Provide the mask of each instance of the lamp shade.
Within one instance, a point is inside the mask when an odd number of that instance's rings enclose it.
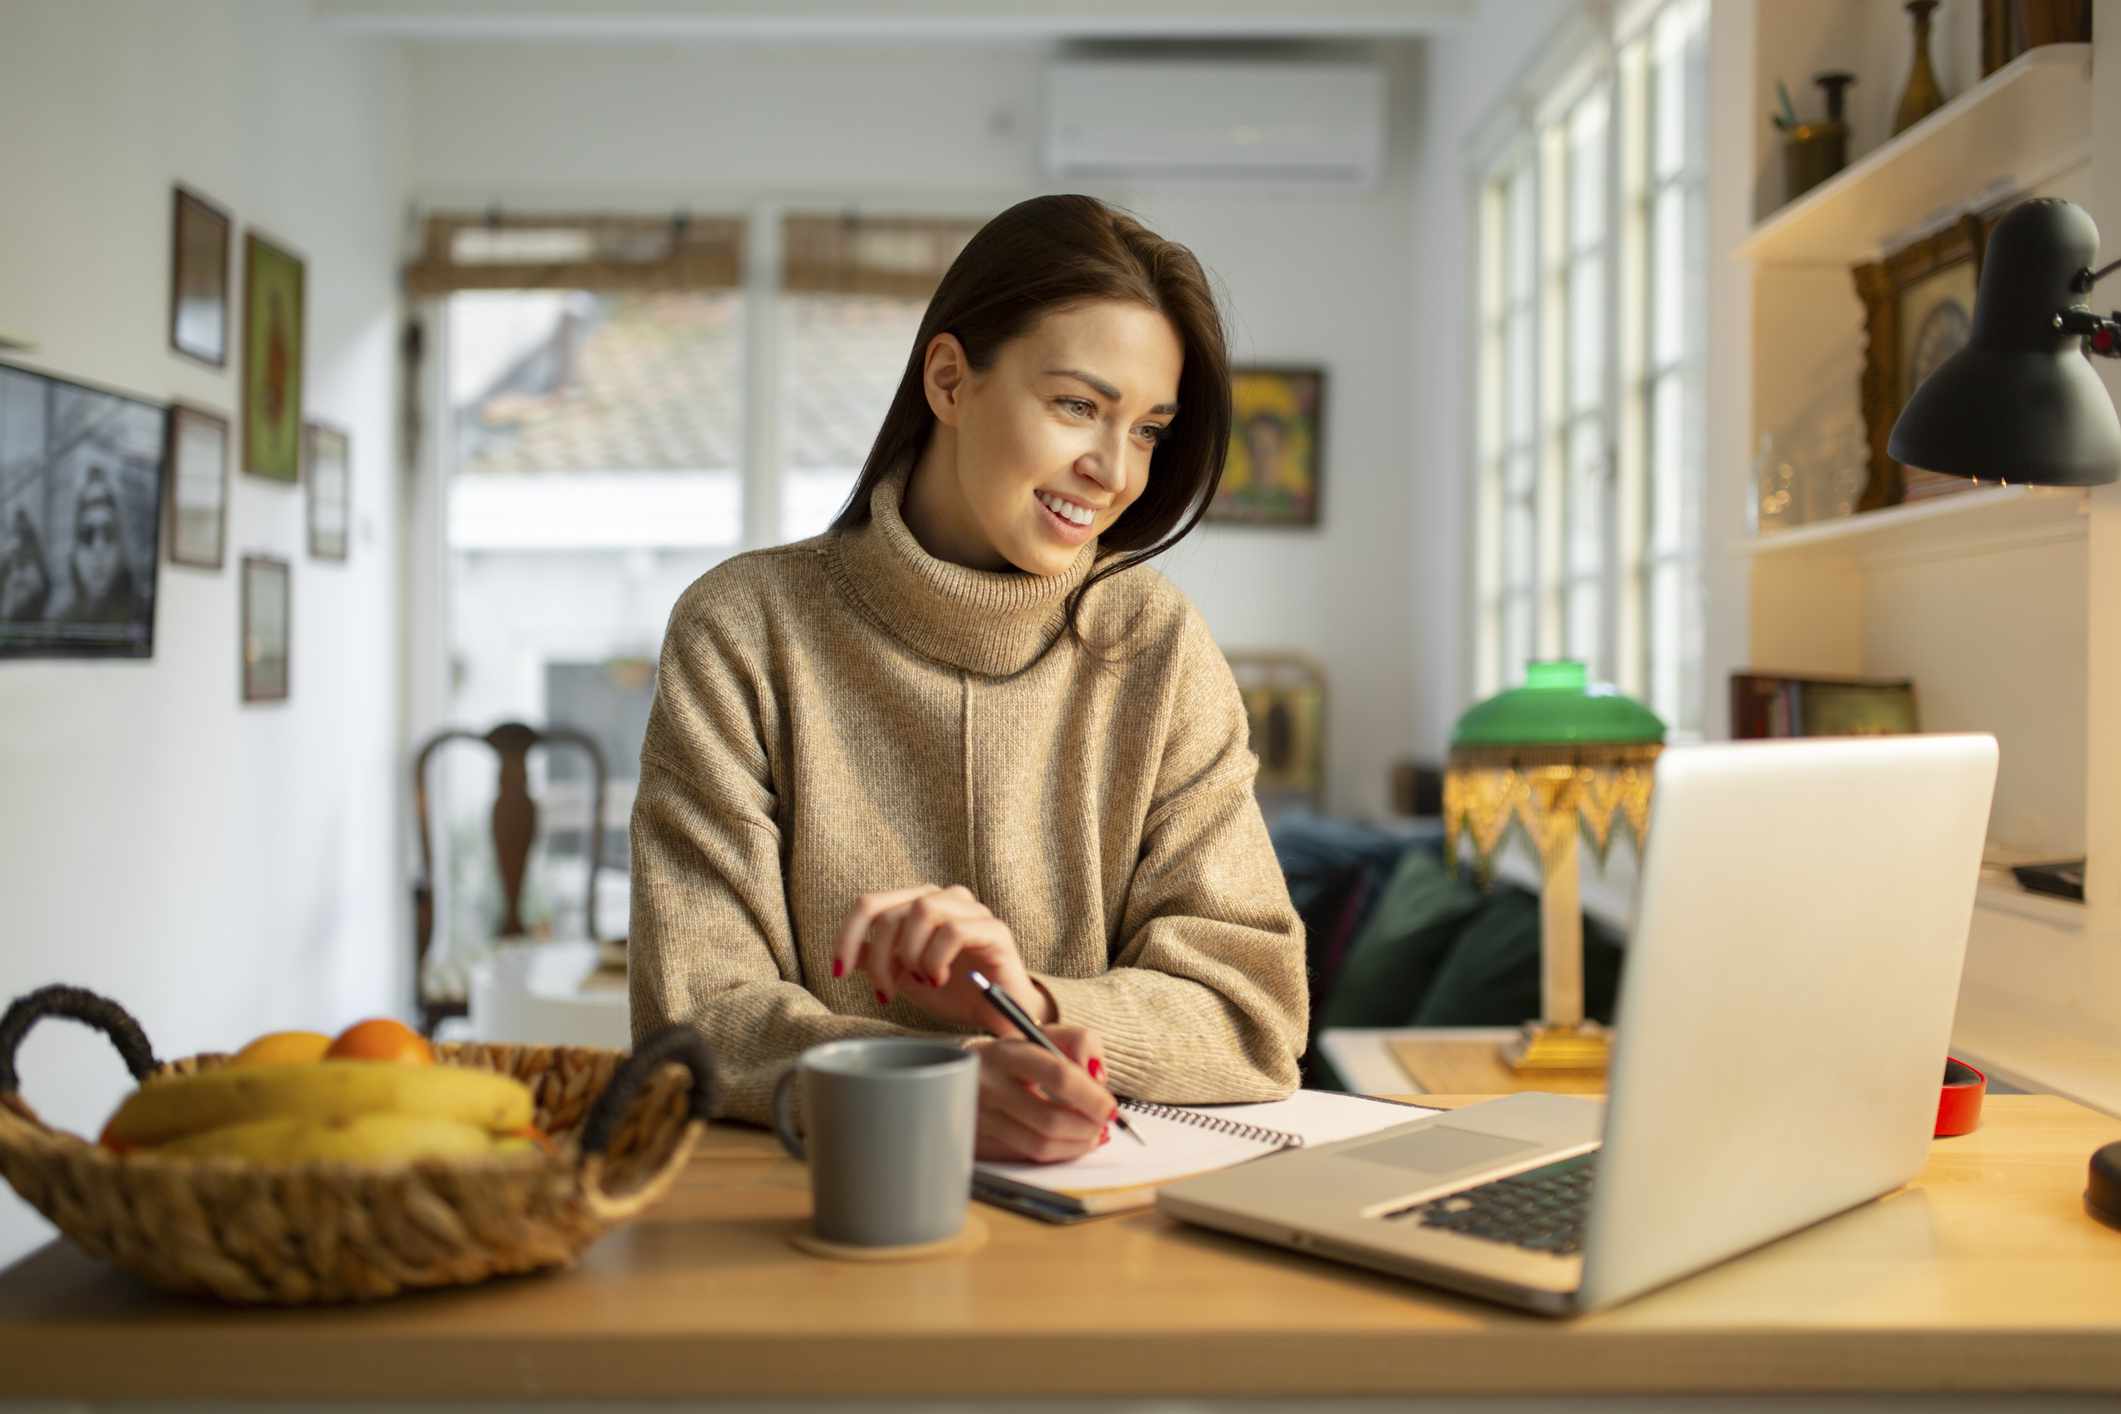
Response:
[[[1663,742],[1666,725],[1645,707],[1606,684],[1589,685],[1584,662],[1564,659],[1529,662],[1524,684],[1479,702],[1465,712],[1455,726],[1450,745],[1454,748],[1646,744]]]
[[[1906,466],[1970,478],[2062,486],[2086,486],[2110,483],[2121,470],[2121,422],[2102,382],[2082,350],[2082,335],[2055,328],[2055,315],[2085,299],[2076,282],[2097,257],[2097,228],[2087,213],[2069,201],[2045,198],[2023,202],[2003,218],[1987,241],[1968,345],[1947,359],[1914,390],[1889,435],[1888,454]]]

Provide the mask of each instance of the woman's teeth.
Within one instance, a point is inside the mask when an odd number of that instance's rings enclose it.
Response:
[[[1038,500],[1061,517],[1079,526],[1087,526],[1094,518],[1090,511],[1042,493],[1035,493]]]

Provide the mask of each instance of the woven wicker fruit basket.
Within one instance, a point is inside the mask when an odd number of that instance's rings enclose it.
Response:
[[[471,1157],[428,1158],[386,1167],[316,1160],[274,1165],[226,1157],[178,1158],[144,1149],[122,1154],[43,1124],[20,1096],[15,1054],[31,1026],[50,1015],[75,1019],[108,1034],[136,1080],[224,1065],[229,1057],[217,1053],[158,1063],[140,1026],[118,1005],[83,989],[52,985],[21,998],[0,1019],[0,1171],[18,1193],[84,1250],[163,1287],[243,1303],[291,1305],[371,1299],[571,1264],[596,1237],[656,1202],[682,1170],[711,1115],[714,1091],[710,1053],[698,1031],[677,1025],[646,1040],[632,1052],[565,1046],[439,1044],[436,1063],[496,1070],[521,1080],[533,1092],[536,1126],[553,1140],[549,1148]]]

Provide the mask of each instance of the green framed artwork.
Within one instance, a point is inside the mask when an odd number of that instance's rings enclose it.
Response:
[[[301,258],[252,230],[246,233],[243,374],[243,467],[246,473],[289,483],[299,482],[301,470],[305,311],[305,267]]]
[[[1318,525],[1322,455],[1324,369],[1313,367],[1241,367],[1231,375],[1233,414],[1231,443],[1220,486],[1203,519],[1210,522],[1279,526],[1313,526]]]

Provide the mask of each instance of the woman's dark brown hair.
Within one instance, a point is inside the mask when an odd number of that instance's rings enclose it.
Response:
[[[1146,488],[1099,538],[1100,561],[1067,601],[1067,631],[1088,650],[1078,619],[1082,599],[1097,582],[1154,558],[1191,533],[1219,485],[1231,433],[1229,362],[1223,321],[1206,276],[1190,249],[1154,234],[1134,218],[1088,195],[1047,195],[1020,202],[991,219],[973,236],[945,273],[924,314],[907,366],[850,498],[831,525],[836,532],[866,524],[871,491],[886,475],[921,456],[935,427],[924,389],[924,353],[935,335],[948,332],[959,340],[974,371],[990,369],[1003,346],[1053,312],[1094,300],[1125,300],[1159,311],[1170,320],[1183,346],[1178,413],[1156,444]]]

